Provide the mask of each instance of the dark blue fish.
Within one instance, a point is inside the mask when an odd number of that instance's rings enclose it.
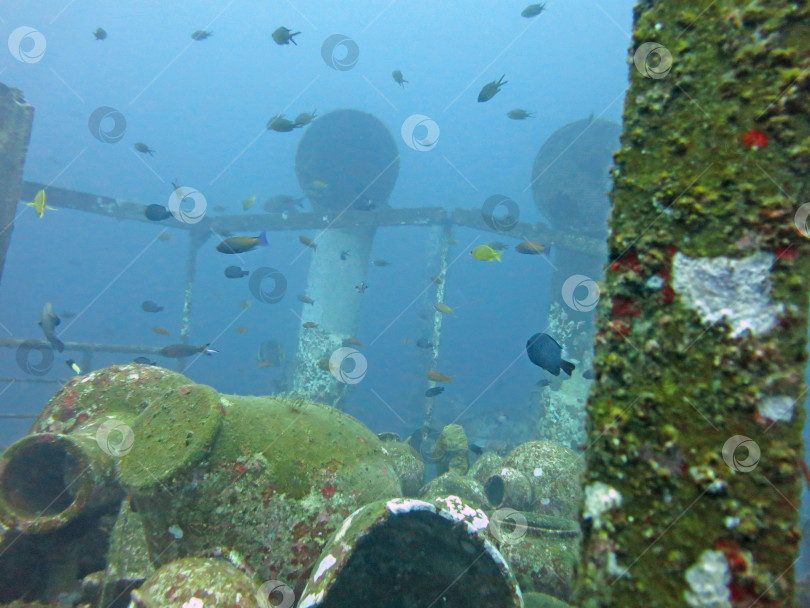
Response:
[[[436,386],[438,387],[431,388],[425,391],[425,397],[431,398],[436,396],[442,393],[445,389],[445,387],[441,386]]]
[[[145,207],[144,213],[147,218],[152,221],[161,221],[172,217],[172,213],[164,206],[156,204],[151,204]]]
[[[544,333],[537,333],[528,340],[526,346],[527,353],[531,362],[547,371],[553,375],[559,376],[561,368],[569,377],[575,368],[574,364],[562,359],[562,347],[550,336]]]

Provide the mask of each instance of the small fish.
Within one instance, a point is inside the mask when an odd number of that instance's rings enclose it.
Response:
[[[46,195],[45,190],[40,190],[36,195],[34,201],[27,203],[27,206],[30,206],[34,208],[39,218],[42,218],[45,210],[56,210],[46,204]]]
[[[267,130],[273,130],[277,132],[289,132],[301,126],[288,119],[284,118],[283,114],[272,117],[267,124]]]
[[[150,300],[142,302],[141,307],[143,311],[150,313],[156,313],[164,310],[164,307],[160,306],[155,302]]]
[[[95,40],[100,41],[98,40],[104,41],[107,37],[107,33],[103,28],[99,27],[93,32],[95,39]]]
[[[350,258],[350,251],[348,250],[343,250],[340,255],[340,259],[345,261],[349,256]]]
[[[318,328],[318,324],[315,323],[310,321],[311,322],[306,322],[302,324],[303,329],[304,328],[311,329]]]
[[[281,195],[276,195],[267,200],[263,208],[267,213],[278,213],[291,211],[296,212],[298,211],[297,207],[303,209],[303,203],[304,197],[294,197],[290,195],[280,194]]]
[[[167,233],[160,233],[157,238],[159,240],[164,242],[169,240],[172,238],[171,234]]]
[[[508,248],[509,246],[499,241],[495,241],[488,243],[488,246],[497,251],[502,251]]]
[[[315,301],[311,298],[305,295],[301,294],[302,295],[297,295],[297,299],[303,303],[306,304],[314,305]]]
[[[497,94],[502,86],[508,82],[504,80],[505,75],[502,75],[499,80],[487,83],[481,90],[478,97],[478,102],[485,102],[489,100]]]
[[[245,310],[249,309],[252,305],[252,300],[244,299],[246,300],[241,300],[238,304],[239,308],[243,310]]]
[[[364,294],[368,287],[368,285],[365,281],[361,281],[361,283],[360,284],[355,286],[355,288],[360,294]]]
[[[404,83],[410,82],[406,80],[405,80],[401,71],[399,70],[395,70],[392,72],[392,76],[395,82],[404,88]]]
[[[535,3],[537,4],[532,4],[523,9],[520,15],[526,18],[531,18],[541,14],[545,9],[546,3]]]
[[[588,379],[593,379],[595,378],[595,374],[593,369],[587,369],[582,374],[583,378]]]
[[[440,312],[444,314],[455,314],[454,309],[442,302],[434,303],[434,308]]]
[[[145,217],[152,221],[161,221],[172,217],[172,214],[167,207],[156,204],[150,204],[145,207],[144,212]]]
[[[445,242],[449,245],[454,245],[459,243],[458,239],[448,238]]]
[[[191,38],[196,41],[201,41],[206,39],[212,35],[212,31],[208,30],[196,30],[191,34]]]
[[[416,343],[417,348],[429,349],[434,347],[434,342],[430,341],[425,338],[419,338]]]
[[[426,390],[424,394],[426,398],[431,398],[436,396],[445,391],[445,387],[441,386],[437,386]]]
[[[526,111],[522,109],[514,109],[507,112],[508,119],[517,120],[522,120],[534,117],[534,114]]]
[[[218,351],[209,348],[210,344],[207,343],[200,347],[186,344],[173,344],[162,348],[157,353],[165,357],[174,358],[185,358],[193,355],[197,353],[203,353],[207,355],[210,355]]]
[[[299,241],[304,245],[315,250],[317,249],[317,243],[316,243],[311,239],[305,236],[302,235],[298,237]]]
[[[66,362],[67,366],[73,370],[75,374],[79,375],[82,373],[81,370],[80,366],[72,359],[68,359]]]
[[[310,185],[312,188],[319,189],[327,189],[329,185],[322,181],[318,180],[314,180]]]
[[[539,243],[527,240],[522,242],[515,246],[515,249],[518,253],[532,255],[538,255],[547,251],[549,249],[543,245]]]
[[[262,361],[258,362],[258,368],[264,368],[273,367],[275,366],[273,362],[269,361]]]
[[[470,252],[471,257],[476,260],[490,262],[494,260],[501,262],[500,255],[503,251],[497,251],[487,245],[479,245]]]
[[[527,353],[531,362],[536,365],[544,369],[555,376],[559,376],[561,368],[569,377],[576,366],[572,363],[562,359],[562,348],[550,335],[543,333],[537,333],[528,340],[526,346]]]
[[[61,321],[55,312],[54,308],[50,302],[46,302],[41,313],[41,318],[38,324],[41,328],[46,339],[57,351],[62,352],[64,349],[64,344],[55,335],[55,328]]]
[[[331,372],[330,359],[329,357],[324,357],[317,362],[317,367],[321,370],[327,372]]]
[[[448,383],[452,381],[453,376],[448,376],[442,373],[436,371],[432,371],[426,374],[426,378],[431,381],[436,382]]]
[[[391,265],[391,263],[383,259],[376,259],[371,263],[376,266],[381,267],[385,267]]]
[[[307,125],[311,123],[313,119],[317,116],[317,110],[314,110],[311,112],[300,113],[296,118],[294,122],[296,127],[302,127]],[[317,180],[310,185],[315,188],[324,188],[327,186],[322,182]]]
[[[133,148],[137,151],[143,154],[148,154],[152,157],[156,151],[152,149],[147,145],[141,142],[137,142],[133,144]]]
[[[241,278],[249,274],[249,270],[244,270],[238,266],[229,266],[225,268],[224,273],[225,277],[232,279],[236,279]]]
[[[248,210],[252,207],[255,202],[256,198],[255,195],[247,198],[243,201],[242,205],[243,211],[247,211]]]
[[[212,207],[212,210],[219,213],[223,213],[227,211],[227,207],[220,205],[216,205]]]
[[[247,333],[248,329],[243,326],[236,326],[234,329],[237,333],[242,334],[243,334]]]
[[[443,283],[442,279],[439,278],[435,276],[431,276],[430,278],[432,282],[438,285],[440,285]]]
[[[165,336],[169,336],[170,332],[166,329],[162,327],[158,326],[152,328],[152,331],[157,334]]]
[[[363,346],[363,343],[356,339],[357,338],[349,337],[351,338],[347,338],[342,341],[342,346],[351,346],[358,347],[358,348]]]
[[[259,246],[268,247],[269,245],[264,231],[259,236],[255,237],[245,236],[237,236],[227,238],[217,245],[216,250],[225,254],[236,254],[248,252]]]
[[[59,316],[64,319],[67,319],[72,318],[76,316],[76,314],[71,312],[64,312],[59,314]]]
[[[279,45],[288,45],[291,41],[294,45],[298,45],[297,44],[294,39],[295,36],[300,34],[302,32],[291,32],[291,30],[283,26],[276,29],[271,35],[273,40]]]
[[[133,363],[144,365],[156,365],[156,362],[151,361],[150,359],[144,356],[141,356],[134,359]]]

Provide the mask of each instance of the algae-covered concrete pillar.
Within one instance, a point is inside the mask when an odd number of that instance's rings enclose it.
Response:
[[[598,309],[594,386],[588,404],[589,420],[584,515],[584,562],[580,573],[578,607],[795,606],[793,565],[798,554],[804,384],[810,245],[808,238],[810,146],[810,4],[785,1],[739,3],[686,0],[637,4],[621,150],[616,154],[608,270]]]
[[[376,226],[351,226],[351,218],[361,214],[374,214],[378,209],[385,208],[398,175],[399,155],[393,138],[385,126],[372,115],[355,110],[338,110],[320,117],[307,127],[296,154],[296,174],[302,189],[311,202],[314,211],[323,213],[325,228],[314,236],[313,255],[308,277],[307,296],[315,302],[303,305],[301,330],[293,386],[294,392],[313,400],[340,407],[348,384],[360,382],[365,370],[365,359],[345,341],[354,337],[365,288],[364,281],[370,260]]]
[[[13,228],[13,224],[21,189],[23,168],[30,137],[34,112],[34,107],[24,101],[22,92],[17,89],[10,88],[0,83],[0,279],[3,270]]]

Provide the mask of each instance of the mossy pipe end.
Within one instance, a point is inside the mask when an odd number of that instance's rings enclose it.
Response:
[[[523,606],[521,593],[513,574],[500,552],[480,533],[490,524],[482,512],[465,505],[457,497],[450,497],[434,503],[402,498],[370,503],[350,515],[325,547],[298,603],[299,608],[333,608],[350,605],[377,606],[388,605],[395,595],[403,605],[417,605],[438,601],[447,608],[466,608],[472,605],[499,606],[517,608]],[[373,563],[373,570],[365,565]]]
[[[60,528],[86,512],[121,500],[124,494],[116,480],[114,456],[104,452],[95,440],[89,437],[43,433],[26,436],[11,446],[0,456],[0,519],[7,527],[33,533],[45,533]]]
[[[155,401],[139,415],[132,425],[133,440],[131,450],[121,458],[120,474],[122,482],[133,491],[143,492],[165,483],[197,464],[209,450],[220,428],[225,411],[218,393],[206,385],[185,384],[165,393],[161,399]]]

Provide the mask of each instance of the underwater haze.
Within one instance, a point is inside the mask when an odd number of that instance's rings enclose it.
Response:
[[[537,230],[558,230],[533,191],[535,158],[549,138],[571,124],[614,123],[618,135],[628,81],[633,1],[550,1],[538,15],[521,16],[529,1],[354,0],[350,2],[223,0],[161,1],[5,0],[0,7],[1,83],[20,90],[35,112],[22,179],[45,186],[46,205],[40,215],[32,204],[38,186],[19,204],[0,286],[0,334],[5,338],[44,340],[41,313],[48,302],[61,320],[52,334],[63,342],[164,348],[184,343],[199,348],[183,359],[156,352],[95,352],[88,370],[80,351],[48,351],[35,372],[13,349],[0,348],[0,451],[26,435],[34,417],[63,384],[77,374],[130,362],[138,355],[225,394],[268,395],[299,392],[309,336],[329,337],[329,318],[345,317],[353,332],[334,332],[340,345],[357,349],[363,368],[360,378],[341,387],[340,407],[377,433],[395,433],[404,440],[421,429],[461,424],[472,447],[504,454],[529,439],[567,437],[566,448],[577,449],[585,433],[543,428],[549,392],[574,379],[549,371],[569,357],[581,382],[593,356],[568,326],[549,325],[553,275],[568,253],[544,241],[541,254],[517,246]],[[507,209],[527,232],[509,227],[500,232],[449,222],[380,226],[366,244],[338,246],[328,223],[346,212],[381,218],[391,210],[426,208],[469,211],[478,223],[483,205],[495,195],[511,202]],[[367,194],[382,173],[369,174],[366,155],[378,149],[357,149],[357,132],[336,130],[313,146],[335,178],[323,178],[297,158],[300,144],[345,109],[372,115],[396,155],[383,173],[392,180],[391,190],[376,199]],[[61,207],[57,188],[163,209],[167,219],[123,219]],[[208,231],[190,248],[192,225],[173,220],[170,206],[180,199],[182,211],[204,199],[203,223],[237,215],[245,230]],[[258,297],[250,279],[269,267],[282,275],[284,296],[270,303]],[[262,230],[268,213],[281,222],[311,213],[329,218],[317,229]],[[561,348],[527,357],[527,339],[546,332]],[[606,234],[605,216],[579,211],[585,233]],[[355,172],[361,176],[357,197],[334,194]],[[335,374],[334,361],[307,360],[309,373]],[[230,265],[249,272],[236,279],[223,274]],[[611,177],[603,170],[605,206]],[[561,318],[582,319],[575,306]],[[346,206],[326,209],[331,195]],[[189,283],[189,252],[197,262]],[[804,558],[798,576],[810,573]]]

